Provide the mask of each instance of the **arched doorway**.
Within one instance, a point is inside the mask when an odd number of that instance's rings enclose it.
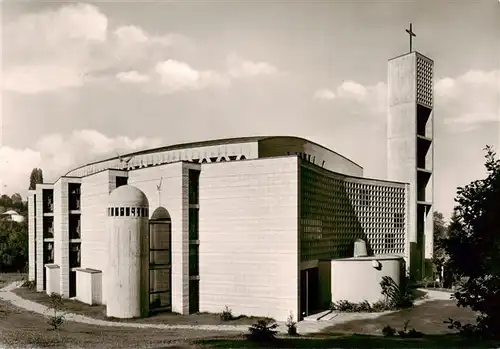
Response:
[[[158,207],[153,213],[150,219],[149,226],[149,294],[150,312],[171,311],[171,219],[167,210],[163,207]]]

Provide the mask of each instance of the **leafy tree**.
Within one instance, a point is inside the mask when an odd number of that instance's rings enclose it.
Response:
[[[447,227],[446,227],[443,215],[441,212],[434,211],[433,214],[434,231],[433,232],[434,242],[434,246],[433,257],[432,261],[435,268],[434,272],[438,274],[441,280],[441,273],[445,264],[446,260],[446,254],[442,244],[443,239],[445,239],[447,235]]]
[[[449,257],[447,266],[454,275],[461,277],[462,281],[454,295],[458,302],[458,306],[469,307],[479,313],[475,327],[475,333],[494,338],[500,338],[500,235],[497,230],[500,225],[500,161],[496,159],[496,155],[492,148],[488,146],[485,151],[487,178],[475,181],[464,187],[458,188],[454,213],[449,229],[449,237],[443,241],[443,247]]]
[[[23,202],[21,195],[18,193],[16,193],[11,196],[11,200],[13,205],[15,204],[19,204]]]
[[[0,271],[13,272],[23,271],[27,265],[28,257],[28,231],[26,222],[21,223],[6,221],[0,221]]]
[[[30,177],[30,181],[29,190],[33,190],[36,189],[36,184],[40,184],[43,183],[43,174],[42,169],[38,168],[34,168],[31,173]]]

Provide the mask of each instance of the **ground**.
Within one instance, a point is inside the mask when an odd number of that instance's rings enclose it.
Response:
[[[66,322],[60,330],[55,331],[51,330],[46,317],[17,308],[6,302],[0,301],[0,344],[14,347],[87,348],[221,348],[263,347],[292,348],[329,348],[334,347],[355,348],[397,348],[404,347],[423,348],[446,347],[498,347],[499,343],[490,343],[468,342],[453,334],[445,334],[451,332],[442,321],[450,317],[468,322],[474,321],[476,315],[469,310],[457,307],[453,301],[434,301],[425,303],[404,311],[382,316],[376,319],[356,320],[330,327],[317,334],[295,338],[283,337],[273,343],[267,344],[247,342],[241,334],[190,329],[174,330],[140,329],[125,327],[111,327],[90,325],[71,322]],[[164,314],[160,316],[133,321],[144,323],[156,323],[195,324],[196,320],[200,324],[216,324],[218,317],[208,314],[193,316],[185,316],[170,314]],[[421,339],[382,338],[379,334],[382,327],[389,325],[398,330],[402,328],[406,320],[410,320],[410,326],[427,334]],[[67,311],[98,318],[105,319],[102,307],[91,307],[74,301],[65,301]],[[48,305],[46,295],[25,289],[16,289],[16,293],[21,296]],[[17,279],[20,279],[20,275],[0,275],[0,288]],[[252,319],[240,319],[230,324],[245,324]]]
[[[105,306],[101,305],[97,305],[91,306],[78,301],[64,300],[63,311],[82,315],[101,320],[151,324],[199,325],[250,325],[256,322],[256,318],[243,317],[227,322],[221,320],[219,314],[203,314],[205,313],[187,315],[183,316],[175,313],[163,313],[145,318],[129,319],[119,319],[107,317],[105,313]],[[51,303],[49,296],[43,292],[36,292],[36,290],[30,290],[26,288],[19,288],[13,291],[21,297],[50,307]]]

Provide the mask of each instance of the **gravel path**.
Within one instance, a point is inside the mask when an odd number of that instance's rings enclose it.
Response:
[[[186,329],[216,331],[226,331],[247,333],[249,325],[182,325],[150,324],[115,322],[106,321],[92,318],[72,313],[65,313],[65,320],[70,321],[100,326],[119,327],[144,328],[165,329]],[[319,332],[323,329],[330,326],[354,320],[365,319],[372,319],[384,315],[389,312],[381,313],[342,313],[333,318],[329,321],[302,321],[297,324],[298,333],[310,333]],[[0,298],[7,301],[20,308],[47,316],[50,316],[51,310],[47,307],[38,303],[25,299],[12,292],[15,288],[19,287],[20,282],[14,282],[0,290]],[[430,300],[441,299],[449,299],[450,294],[444,292],[424,290],[428,293],[428,299],[416,301],[416,305]],[[278,330],[285,333],[287,329],[284,322],[278,322],[279,325]]]

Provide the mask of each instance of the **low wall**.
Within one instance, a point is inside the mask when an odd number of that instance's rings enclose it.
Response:
[[[47,295],[51,295],[53,293],[59,294],[60,292],[60,268],[58,265],[54,264],[47,264],[46,266],[45,264],[46,272],[46,291]]]
[[[363,257],[333,260],[331,262],[331,280],[332,302],[337,302],[343,300],[351,302],[358,303],[365,301],[372,303],[382,300],[381,289],[380,283],[384,276],[390,276],[399,286],[404,265],[404,258],[396,256],[371,256],[369,257]]]
[[[81,268],[76,270],[76,298],[83,303],[91,305],[102,304],[102,272],[94,269],[89,269]]]

